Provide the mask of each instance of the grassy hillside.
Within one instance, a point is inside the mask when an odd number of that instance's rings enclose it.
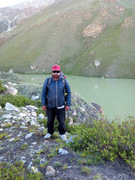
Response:
[[[58,2],[43,10],[39,13],[24,21],[17,27],[11,31],[0,35],[0,71],[12,69],[16,72],[36,72],[43,73],[41,72],[49,73],[52,65],[56,63],[60,64],[63,71],[67,74],[71,74],[89,76],[132,78],[135,78],[135,25],[135,4],[134,0],[116,0],[113,2],[110,0],[60,0]],[[88,25],[99,25],[99,24],[105,27],[100,34],[96,33],[96,37],[90,36],[84,36],[83,32]],[[96,67],[95,62],[98,61],[100,65]]]

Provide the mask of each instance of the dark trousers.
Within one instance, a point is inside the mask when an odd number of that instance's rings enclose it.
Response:
[[[54,121],[56,116],[57,118],[57,119],[59,123],[58,129],[59,133],[59,134],[63,135],[61,134],[65,134],[66,129],[65,128],[65,108],[60,109],[52,108],[51,109],[47,109],[47,116],[48,120],[47,123],[48,133],[53,134],[54,132]]]

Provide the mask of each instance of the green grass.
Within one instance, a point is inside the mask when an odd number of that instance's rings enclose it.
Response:
[[[46,73],[49,73],[52,65],[55,63],[61,64],[63,70],[66,74],[70,74],[88,76],[106,76],[107,73],[109,77],[135,78],[135,72],[133,68],[135,65],[134,61],[135,55],[134,49],[135,49],[134,39],[135,25],[135,19],[134,21],[135,12],[133,8],[135,4],[133,0],[129,2],[125,0],[117,0],[118,5],[124,7],[124,11],[122,12],[117,9],[115,3],[111,3],[103,2],[102,5],[99,1],[91,0],[77,0],[79,1],[70,0],[68,1],[60,1],[52,5],[33,16],[23,21],[23,23],[11,31],[0,35],[0,37],[5,39],[0,48],[0,70],[7,71],[12,68],[16,72],[26,73],[37,72],[42,73],[44,69]],[[81,33],[88,25],[94,23],[102,23],[106,24],[106,29],[96,38],[83,37]],[[121,27],[126,17],[133,17],[133,27],[123,28]],[[94,60],[101,60],[101,65],[97,68],[92,69],[89,65],[94,64]],[[103,10],[106,10],[109,15],[108,17],[101,17]],[[30,65],[35,65],[38,67],[34,70],[31,70]],[[91,51],[95,52],[93,56],[89,55]],[[112,71],[112,66],[116,68]]]

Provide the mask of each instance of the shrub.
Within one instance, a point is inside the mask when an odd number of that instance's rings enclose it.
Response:
[[[0,97],[0,107],[1,105],[3,109],[4,108],[6,103],[7,102],[8,102],[16,106],[17,107],[22,107],[28,105],[33,105],[37,106],[41,103],[38,101],[34,101],[25,97],[21,95],[18,95],[14,96],[10,94],[7,94]]]
[[[4,134],[0,134],[0,140],[4,138],[9,134],[5,133]]]
[[[6,91],[6,88],[2,85],[2,81],[0,79],[0,94],[1,94]]]
[[[20,149],[24,150],[28,148],[28,144],[27,143],[23,144],[20,148]]]
[[[129,119],[121,123],[111,122],[106,121],[108,120],[98,120],[92,123],[94,124],[92,125],[88,123],[82,124],[75,128],[74,129],[74,133],[78,135],[78,136],[74,138],[74,142],[69,144],[73,150],[82,152],[82,156],[91,155],[97,156],[97,161],[98,159],[109,160],[114,161],[116,158],[121,157],[129,164],[135,169],[135,119],[131,117]]]
[[[57,162],[55,162],[54,165],[55,168],[63,166],[61,165],[63,164],[59,161]]]
[[[0,179],[5,180],[9,179],[12,180],[31,180],[35,179],[38,180],[42,180],[44,179],[41,173],[29,173],[25,168],[23,164],[23,163],[16,162],[15,165],[11,164],[12,165],[7,164],[4,162],[2,163],[0,163]]]
[[[85,174],[90,174],[92,171],[92,169],[87,166],[82,166],[82,172],[87,173]]]

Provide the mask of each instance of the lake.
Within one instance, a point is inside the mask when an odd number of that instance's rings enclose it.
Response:
[[[135,79],[120,79],[100,78],[85,77],[79,76],[73,76],[69,75],[68,74],[67,79],[71,87],[72,92],[76,92],[77,93],[89,104],[92,102],[99,104],[102,108],[105,114],[108,118],[112,120],[117,118],[118,116],[121,120],[125,120],[128,116],[135,116]],[[47,77],[50,77],[50,75],[38,74],[22,74],[24,75],[19,75],[23,81],[24,83],[39,84],[41,85]]]

